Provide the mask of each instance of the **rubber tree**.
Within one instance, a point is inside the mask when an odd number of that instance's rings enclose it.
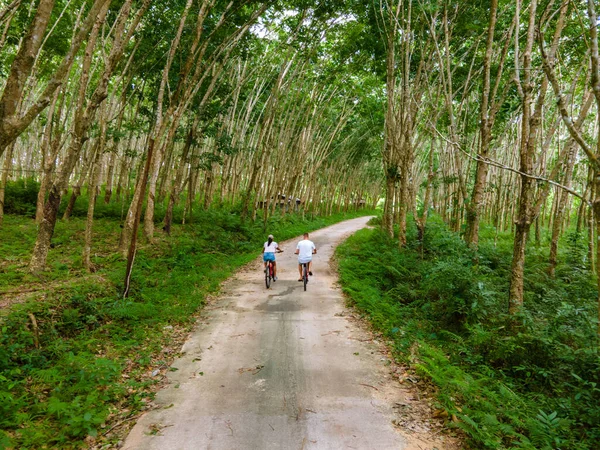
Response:
[[[109,6],[111,0],[95,0],[75,33],[68,50],[37,97],[28,102],[28,106],[21,112],[20,107],[27,93],[26,88],[30,82],[38,56],[44,42],[44,36],[50,22],[55,0],[40,0],[32,22],[22,40],[17,53],[14,59],[0,99],[0,158],[5,151],[46,107],[50,104],[56,90],[62,86],[83,43],[88,36],[101,11]]]
[[[506,61],[515,25],[514,19],[507,33],[503,37],[504,43],[495,72],[495,80],[492,90],[492,66],[494,53],[496,26],[498,19],[498,0],[490,0],[489,21],[487,32],[486,45],[483,61],[483,75],[480,106],[479,148],[478,153],[479,157],[477,162],[472,192],[467,208],[465,239],[466,243],[474,247],[478,247],[480,217],[489,165],[484,161],[489,155],[492,138],[492,132],[497,114],[505,100],[506,88],[501,96],[499,92]]]
[[[591,203],[593,212],[594,226],[596,230],[596,236],[600,236],[600,196],[600,114],[596,114],[595,134],[589,143],[576,125],[557,74],[555,52],[545,49],[543,33],[539,33],[539,41],[544,71],[550,82],[557,101],[562,120],[572,138],[579,146],[586,156],[592,172],[592,190]],[[598,17],[594,0],[588,0],[587,7],[588,26],[587,30],[588,34],[589,49],[587,54],[589,58],[591,92],[593,93],[596,104],[596,112],[600,111],[600,60],[598,38]],[[599,288],[598,303],[598,337],[600,341],[600,264],[596,264],[596,273]],[[596,261],[600,261],[600,243],[596,242]]]
[[[413,1],[397,0],[393,2],[380,2],[379,7],[380,28],[386,43],[386,98],[385,133],[383,153],[383,162],[386,181],[386,203],[384,207],[383,227],[392,236],[394,221],[399,227],[399,244],[402,248],[406,243],[407,212],[412,209],[409,204],[413,200],[410,196],[415,154],[415,140],[419,114],[421,110],[423,96],[426,91],[434,57],[432,36],[427,29],[427,21],[421,17],[422,11],[413,9]],[[416,46],[417,40],[422,38],[421,42]]]
[[[521,69],[516,69],[516,79],[521,100],[521,133],[519,145],[519,168],[522,174],[533,173],[534,162],[537,146],[537,133],[540,122],[545,88],[538,88],[539,96],[533,112],[535,80],[533,73],[533,48],[535,40],[537,5],[537,0],[530,0],[528,11],[529,15]],[[511,269],[509,296],[509,313],[514,314],[520,312],[523,302],[525,251],[529,232],[533,218],[531,212],[535,187],[534,180],[525,175],[521,175],[521,183],[517,217],[515,221],[515,231]],[[516,14],[521,15],[521,6],[519,1],[516,7]],[[517,63],[519,56],[514,56]],[[515,33],[517,39],[519,33]]]
[[[40,224],[37,237],[29,267],[30,271],[37,272],[44,269],[57,218],[62,192],[67,186],[71,174],[78,160],[82,149],[88,138],[88,132],[95,119],[97,110],[107,96],[110,80],[119,62],[124,55],[124,49],[131,39],[142,17],[150,4],[150,0],[146,0],[132,16],[132,6],[133,0],[126,0],[120,9],[114,22],[112,44],[109,52],[103,59],[103,67],[98,75],[97,81],[89,96],[88,90],[92,76],[92,65],[94,58],[96,43],[109,10],[107,3],[96,18],[90,38],[87,44],[82,64],[82,71],[77,98],[77,105],[71,133],[71,139],[62,162],[59,173],[49,190],[48,198],[44,207],[44,216]]]

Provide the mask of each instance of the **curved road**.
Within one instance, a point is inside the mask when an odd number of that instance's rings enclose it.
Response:
[[[199,325],[183,347],[184,355],[173,363],[175,371],[169,373],[169,385],[158,393],[155,402],[159,407],[145,414],[132,429],[123,447],[127,449],[211,449],[215,450],[248,449],[415,449],[435,448],[420,441],[419,445],[393,427],[394,404],[406,402],[406,391],[391,379],[385,360],[363,330],[344,316],[347,312],[341,292],[335,286],[335,275],[328,265],[335,245],[353,232],[365,226],[369,218],[358,218],[311,233],[319,252],[314,258],[314,274],[305,293],[299,281],[294,251],[297,240],[280,243],[285,252],[278,255],[279,279],[269,291],[265,289],[262,271],[256,263],[251,270],[240,272],[226,283],[221,297],[206,308]]]

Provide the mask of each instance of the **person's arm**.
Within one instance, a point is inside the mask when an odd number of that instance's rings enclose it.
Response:
[[[317,250],[315,245],[314,244],[313,242],[313,249],[312,253],[315,254],[317,254]]]
[[[297,246],[294,254],[298,255],[299,253],[299,248],[297,244]]]

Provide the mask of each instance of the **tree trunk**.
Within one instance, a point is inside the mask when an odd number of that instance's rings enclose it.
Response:
[[[116,197],[117,201],[121,201],[121,196],[127,197],[129,194],[129,179],[130,171],[132,163],[132,157],[128,156],[125,154],[120,158],[121,162],[118,181],[116,193]],[[131,144],[132,140],[130,139],[128,144]],[[123,189],[126,192],[123,195]],[[128,146],[125,148],[129,148],[129,145]]]
[[[44,206],[44,213],[42,221],[39,225],[38,234],[29,267],[29,271],[36,273],[44,270],[46,263],[47,255],[51,245],[51,241],[53,234],[61,199],[60,186],[54,183],[50,189],[48,199]]]
[[[588,253],[589,267],[591,272],[594,273],[596,272],[595,243],[595,221],[594,212],[593,208],[589,208],[587,216],[588,230]]]
[[[56,165],[56,161],[60,147],[60,142],[63,134],[59,131],[53,134],[54,128],[53,122],[54,118],[56,105],[60,91],[57,91],[53,99],[49,109],[46,126],[44,133],[41,147],[42,155],[42,175],[36,203],[36,223],[40,223],[43,217],[43,212],[44,204],[49,185],[51,181],[52,173]],[[64,104],[64,95],[57,116],[60,118]]]
[[[577,234],[581,233],[583,227],[586,220],[587,213],[588,209],[588,203],[582,199],[578,210],[577,227]],[[584,198],[590,201],[591,198],[590,193],[592,187],[594,172],[591,166],[588,166],[587,181],[584,194]]]
[[[142,185],[141,180],[143,176],[143,169],[144,165],[138,173],[132,198],[125,219],[121,233],[118,248],[125,258],[126,257],[130,244],[133,235],[133,231],[135,224],[136,215],[138,211],[138,205],[141,204],[143,208],[143,199],[140,204],[140,196],[143,197],[146,191],[141,191]],[[139,211],[141,215],[141,209]],[[144,188],[145,190],[145,183]]]
[[[423,250],[423,241],[432,194],[432,187],[435,176],[433,163],[434,161],[434,142],[432,138],[428,160],[428,171],[426,189],[423,202],[423,209],[420,216],[415,208],[414,214],[417,227],[417,238],[422,252]]]
[[[533,204],[534,187],[532,178],[521,174],[521,185],[518,210],[518,216],[515,222],[515,231],[509,293],[509,314],[514,315],[519,312],[523,304],[525,251],[528,235],[532,221],[531,211]],[[523,56],[523,65],[524,79],[522,89],[522,109],[520,145],[520,171],[525,174],[532,173],[533,161],[535,154],[536,131],[534,121],[540,118],[532,114],[531,107],[533,100],[533,84],[531,71],[532,67],[532,49],[534,40],[536,21],[537,0],[532,0],[530,4],[526,46]],[[538,100],[537,107],[541,104]]]
[[[485,54],[483,64],[483,73],[484,77],[481,97],[480,122],[480,145],[479,156],[485,159],[488,155],[490,146],[492,129],[495,119],[495,115],[500,105],[499,101],[493,102],[490,109],[490,99],[491,85],[491,65],[493,53],[494,36],[497,20],[498,0],[491,0],[490,7],[490,15]],[[470,201],[467,207],[467,214],[465,238],[465,243],[477,249],[479,238],[480,212],[484,194],[488,169],[488,165],[479,158],[476,165],[475,181]],[[502,63],[508,49],[506,44],[496,76],[496,82],[494,87],[493,96],[497,93],[504,66]]]
[[[88,187],[88,195],[89,199],[86,223],[85,235],[82,256],[82,262],[85,269],[89,272],[93,272],[94,270],[91,260],[92,233],[95,207],[98,194],[99,185],[99,181],[101,173],[101,162],[104,144],[101,142],[100,147],[96,153],[95,160],[92,167],[92,172],[90,175]],[[103,117],[101,128],[103,128],[101,132],[105,134],[105,122]]]
[[[86,179],[93,168],[93,163],[100,147],[100,143],[103,138],[98,138],[94,143],[93,148],[89,150],[89,154],[80,159],[82,159],[80,169],[81,171],[77,180],[73,186],[72,193],[69,199],[69,201],[63,215],[62,220],[69,220],[73,212],[77,200],[81,195],[81,188],[84,184]],[[80,152],[82,150],[75,150]]]
[[[105,188],[104,204],[109,204],[112,196],[113,184],[114,170],[116,161],[117,151],[115,147],[111,153],[109,158],[107,176]]]
[[[139,194],[137,198],[137,205],[135,209],[133,225],[127,253],[127,262],[124,286],[124,292],[123,297],[127,298],[129,294],[131,277],[136,251],[137,235],[143,203],[144,196],[142,195],[146,189],[146,183],[149,173],[155,144],[153,139],[151,138],[149,142],[146,163],[139,179]]]
[[[165,214],[163,230],[170,236],[173,217],[173,211],[176,201],[178,201],[182,188],[182,183],[183,175],[190,150],[195,143],[197,126],[198,126],[199,116],[196,116],[188,132],[187,138],[183,149],[181,158],[177,170],[175,179],[171,187],[171,191],[169,197],[167,209]]]
[[[147,180],[148,188],[148,192],[145,212],[144,215],[144,233],[148,241],[152,243],[154,232],[154,213],[157,182],[159,174],[160,166],[162,162],[162,152],[158,150],[154,159],[152,168],[149,175],[149,179]]]
[[[76,201],[79,197],[81,194],[81,185],[78,184],[73,186],[72,194],[71,195],[68,203],[63,215],[63,220],[69,220],[72,214]]]
[[[556,209],[552,226],[552,232],[550,249],[548,273],[553,279],[555,276],[555,269],[558,262],[557,258],[558,254],[558,242],[561,232],[562,225],[568,200],[568,193],[566,192],[560,191]],[[571,182],[573,171],[573,166],[575,162],[576,152],[576,144],[573,140],[570,145],[569,155],[565,163],[565,174],[563,180],[563,185],[567,187],[571,187]]]
[[[523,303],[524,281],[524,274],[525,252],[530,224],[522,220],[515,222],[515,233],[513,249],[513,257],[511,267],[511,273],[509,297],[509,314],[516,314],[521,308]],[[524,214],[525,206],[519,207],[519,218]],[[521,193],[524,193],[522,188]]]
[[[0,226],[2,226],[4,218],[5,210],[5,191],[12,165],[13,153],[15,144],[13,141],[13,144],[9,146],[8,151],[6,152],[1,174],[0,175]]]
[[[382,223],[383,228],[387,235],[391,238],[393,238],[394,232],[393,228],[394,222],[394,213],[393,213],[395,193],[395,179],[389,176],[386,179],[386,188],[384,208]]]
[[[398,200],[398,243],[400,248],[405,247],[407,242],[407,238],[406,234],[407,228],[407,218],[408,206],[410,199],[410,195],[409,191],[412,163],[412,159],[411,150],[405,150],[405,160],[403,163]],[[405,145],[409,145],[408,141]]]
[[[188,189],[186,201],[186,205],[188,221],[191,222],[193,221],[193,213],[194,203],[196,199],[196,190],[197,180],[199,175],[198,172],[199,156],[196,149],[196,151],[192,151],[191,166],[192,166],[189,173],[188,185]]]
[[[205,176],[204,196],[203,203],[203,209],[207,211],[210,207],[212,202],[213,182],[214,178],[213,173],[212,163],[211,167],[206,171]]]

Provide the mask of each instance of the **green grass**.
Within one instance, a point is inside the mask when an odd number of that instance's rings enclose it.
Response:
[[[196,213],[192,224],[174,227],[171,238],[158,233],[155,244],[141,245],[136,257],[130,297],[121,299],[125,263],[116,252],[120,229],[119,221],[109,218],[97,219],[94,228],[93,262],[98,270],[88,275],[81,266],[81,252],[85,222],[78,218],[58,223],[48,261],[48,271],[36,276],[29,274],[27,268],[36,233],[35,223],[28,217],[8,215],[0,231],[0,293],[31,290],[19,302],[0,312],[0,448],[85,448],[92,442],[109,442],[118,438],[113,433],[105,434],[113,424],[141,411],[152,397],[160,375],[152,376],[155,371],[164,372],[177,352],[177,345],[191,327],[207,296],[218,291],[220,283],[240,267],[258,256],[266,234],[272,233],[281,241],[367,212],[301,219],[295,215],[277,216],[270,219],[264,231],[262,224],[242,223],[237,215],[227,210],[210,210]]]
[[[525,309],[517,319],[507,316],[508,273],[510,266],[510,236],[503,236],[496,247],[484,229],[480,252],[476,255],[437,218],[433,216],[428,225],[422,251],[415,239],[415,230],[411,228],[408,248],[399,251],[396,243],[377,230],[362,230],[338,248],[341,284],[349,298],[393,344],[396,358],[408,364],[438,387],[436,406],[458,420],[448,425],[461,428],[473,449],[596,449],[600,440],[600,362],[596,340],[596,280],[581,261],[587,243],[569,233],[561,244],[562,252],[556,279],[550,279],[545,272],[546,248],[531,246],[527,258]]]

